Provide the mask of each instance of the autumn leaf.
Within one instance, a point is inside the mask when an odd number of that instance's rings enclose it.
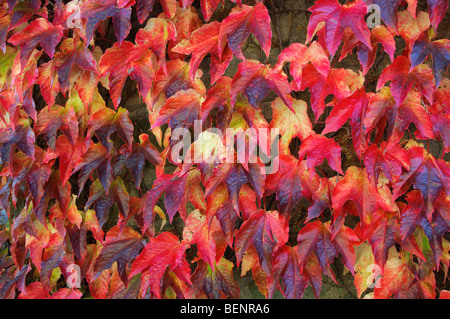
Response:
[[[421,192],[424,202],[424,207],[427,217],[431,222],[435,204],[441,193],[448,193],[449,187],[447,180],[450,173],[448,163],[446,163],[441,159],[436,159],[430,154],[420,147],[413,147],[407,150],[407,151],[411,166],[408,172],[401,175],[398,181],[394,186],[393,191],[393,199],[397,198],[406,192],[408,187],[412,185]]]
[[[397,12],[398,18],[398,32],[401,37],[406,41],[408,47],[411,48],[415,42],[423,33],[429,29],[431,24],[429,14],[424,11],[419,11],[415,16],[407,10]]]
[[[191,58],[189,62],[190,66],[190,73],[191,79],[194,79],[196,73],[201,63],[208,54],[211,54],[211,84],[216,82],[219,77],[223,75],[223,72],[212,72],[219,66],[215,61],[219,62],[223,60],[225,64],[221,68],[224,70],[228,65],[231,59],[227,57],[226,53],[219,57],[219,35],[221,24],[217,21],[215,21],[204,25],[192,32],[191,36],[188,39],[184,39],[174,47],[171,50],[175,52],[188,55],[191,54]]]
[[[353,137],[352,142],[357,155],[361,157],[367,147],[368,141],[367,143],[366,131],[362,123],[366,116],[368,102],[368,98],[364,88],[356,91],[350,96],[340,101],[334,106],[326,120],[326,124],[325,128],[322,132],[322,136],[333,131],[337,131],[341,127],[350,119],[351,131]]]
[[[201,0],[200,3],[203,16],[206,21],[209,21],[214,13],[214,12],[219,4],[222,3],[222,0]]]
[[[405,131],[408,127],[410,123],[414,123],[418,131],[415,135],[419,135],[423,138],[433,138],[433,127],[430,116],[422,103],[421,94],[417,90],[413,89],[407,94],[403,102],[398,106],[388,88],[383,88],[378,94],[372,97],[369,103],[366,114],[365,121],[366,130],[367,134],[372,131],[379,122],[382,117],[386,117],[389,125],[388,130],[388,144],[395,144],[401,139]]]
[[[202,104],[201,109],[201,120],[205,121],[210,114],[213,109],[217,109],[217,117],[222,117],[222,123],[218,123],[218,127],[224,132],[228,126],[228,125],[231,120],[233,110],[230,103],[230,94],[232,79],[226,76],[220,77],[216,83],[208,92],[205,99]]]
[[[146,282],[146,287],[151,286],[155,284],[159,286],[159,282],[168,266],[172,271],[180,262],[188,246],[185,242],[180,242],[176,236],[168,232],[163,232],[157,236],[150,239],[150,240],[131,265],[131,270],[128,277],[130,277],[140,273],[150,281]]]
[[[280,98],[276,98],[271,104],[273,112],[273,117],[270,123],[270,128],[275,128],[279,129],[281,134],[280,145],[282,151],[286,153],[289,151],[289,146],[293,138],[297,137],[302,141],[315,134],[313,130],[312,124],[308,116],[307,109],[307,103],[301,100],[293,100],[292,108],[294,112],[286,106]]]
[[[138,21],[142,24],[148,17],[150,13],[153,9],[154,1],[156,0],[136,0],[136,6]]]
[[[111,184],[113,175],[110,156],[108,156],[107,149],[99,143],[95,144],[91,144],[91,145],[86,152],[77,162],[71,174],[77,173],[75,172],[80,171],[78,178],[79,186],[79,196],[82,191],[87,180],[94,170],[97,170],[99,177],[99,179],[104,188],[106,193],[108,193],[110,184]]]
[[[137,46],[127,41],[125,41],[120,45],[116,42],[113,47],[106,50],[99,63],[99,70],[103,77],[104,76],[108,75],[111,96],[115,109],[117,109],[121,101],[121,93],[127,77],[129,76],[138,83],[138,87],[140,92],[143,97],[146,97],[150,89],[149,83],[154,75],[153,58],[152,60],[153,53],[144,46]]]
[[[241,62],[238,66],[238,70],[233,79],[230,92],[232,100],[232,105],[236,101],[236,97],[239,92],[243,92],[252,106],[257,108],[271,90],[277,94],[288,107],[292,109],[292,97],[290,94],[291,90],[285,74],[280,70],[274,69],[255,60],[248,60]]]
[[[205,198],[209,197],[214,190],[219,184],[224,183],[227,187],[230,199],[236,212],[239,212],[239,193],[243,185],[248,183],[253,186],[254,189],[258,198],[263,198],[265,174],[261,172],[261,165],[249,163],[247,171],[241,163],[223,163],[214,169],[213,175],[208,180],[205,191]]]
[[[376,58],[378,42],[382,45],[383,50],[388,54],[392,62],[394,58],[396,47],[395,41],[393,35],[383,26],[376,26],[371,31],[371,47],[367,47],[364,43],[357,39],[350,29],[345,29],[343,37],[343,45],[339,59],[339,61],[343,60],[356,46],[358,50],[358,58],[363,68],[363,75],[366,75],[369,70],[372,66]]]
[[[450,63],[450,40],[444,39],[433,41],[429,40],[424,34],[414,42],[411,53],[411,69],[413,69],[424,61],[430,54],[432,57],[433,74],[435,79],[436,87],[438,87],[445,76],[447,68]]]
[[[330,266],[334,259],[340,254],[346,267],[353,273],[354,272],[355,256],[353,247],[353,243],[359,242],[357,237],[350,228],[343,226],[337,235],[332,238],[331,236],[329,223],[324,224],[318,220],[309,223],[300,229],[297,239],[298,240],[297,251],[300,268],[305,268],[307,259],[313,251],[314,252],[319,262],[321,269],[334,280],[334,273]]]
[[[80,17],[83,21],[85,26],[85,39],[86,43],[90,43],[93,36],[98,26],[100,21],[103,21],[111,17],[114,26],[116,38],[117,38],[119,45],[122,44],[123,40],[127,37],[131,29],[131,25],[130,21],[131,15],[131,7],[119,7],[116,0],[97,0],[93,1],[85,1],[80,6]]]
[[[399,224],[396,213],[389,213],[381,210],[377,210],[371,214],[369,222],[363,226],[363,236],[362,240],[368,239],[373,251],[375,262],[381,269],[382,274],[387,260],[390,248],[396,243],[396,235],[399,229]]]
[[[236,57],[242,60],[246,60],[241,49],[242,44],[250,34],[253,34],[260,44],[267,57],[268,57],[271,45],[272,32],[271,30],[269,13],[266,7],[262,3],[258,2],[253,6],[249,6],[245,5],[234,7],[228,16],[221,22],[218,41],[219,51],[219,57],[222,58],[226,42]]]
[[[236,235],[235,244],[236,258],[238,266],[241,262],[244,254],[250,245],[254,245],[262,268],[268,275],[272,273],[272,257],[273,253],[287,242],[288,238],[288,233],[287,224],[285,218],[276,211],[270,211],[258,210],[251,214],[249,218],[242,225]]]
[[[414,274],[409,270],[407,257],[403,254],[398,254],[395,248],[391,248],[389,252],[389,257],[386,263],[384,270],[383,275],[375,285],[374,290],[374,298],[381,299],[385,299],[390,298],[394,293],[394,296],[407,290],[407,286],[408,288],[411,284],[414,278]]]
[[[111,138],[112,133],[116,133],[121,138],[128,150],[132,150],[134,125],[129,118],[129,113],[127,109],[119,107],[116,112],[106,107],[103,107],[90,116],[88,126],[87,136],[90,137],[95,133],[100,142],[107,150],[109,154],[113,146],[113,142]]]
[[[351,165],[347,170],[343,179],[338,182],[335,187],[332,194],[333,203],[332,204],[334,220],[344,213],[343,210],[344,204],[348,201],[353,201],[356,205],[361,221],[366,222],[369,215],[378,209],[382,209],[386,211],[393,211],[394,207],[391,199],[383,197],[378,191],[376,187],[372,185],[368,177],[366,169],[362,169]]]
[[[167,46],[169,42],[177,39],[177,32],[174,23],[171,21],[162,17],[155,18],[150,18],[144,29],[140,29],[136,35],[136,42],[137,46],[142,53],[146,49],[151,48],[151,50],[156,56],[159,63],[158,63],[164,72],[166,72],[166,62]],[[141,95],[145,98],[146,94]],[[143,53],[138,54],[136,57]]]
[[[144,246],[144,241],[140,234],[129,227],[125,227],[121,232],[120,226],[115,226],[108,232],[102,249],[94,264],[94,275],[93,279],[96,279],[100,275],[103,270],[110,269],[115,262],[117,262],[117,267],[122,281],[127,282],[127,266],[132,260],[138,256],[140,251]]]
[[[341,174],[344,174],[342,170],[340,161],[341,147],[333,140],[331,140],[324,136],[315,134],[317,135],[311,135],[303,141],[300,147],[299,154],[299,158],[301,161],[306,155],[307,159],[307,167],[310,169],[314,169],[316,166],[321,165],[324,159],[327,159],[329,165],[333,169]]]
[[[304,91],[308,87],[311,93],[311,106],[315,115],[316,122],[325,110],[325,98],[332,94],[338,101],[345,99],[350,96],[363,86],[364,78],[361,73],[359,74],[349,69],[342,69],[344,68],[337,69],[331,68],[326,77],[320,74],[312,64],[308,64],[303,70],[302,81],[300,90]]]
[[[98,74],[97,64],[91,51],[87,49],[80,39],[66,39],[61,43],[60,48],[61,52],[57,52],[55,55],[55,68],[56,68],[61,89],[64,94],[68,91],[70,84],[69,79],[74,65],[77,65],[85,70]]]
[[[403,0],[363,0],[368,5],[377,5],[380,9],[381,19],[391,28],[397,31],[398,25],[398,18],[397,14],[399,7]],[[417,4],[417,0],[412,1],[408,1],[408,10],[415,15],[415,8]],[[412,6],[413,10],[410,9]],[[415,2],[415,7],[414,5]]]
[[[378,80],[377,86],[377,90],[379,90],[384,86],[387,81],[391,81],[390,87],[392,95],[398,107],[403,102],[411,89],[414,85],[425,97],[430,102],[432,102],[432,92],[434,92],[434,86],[432,70],[427,65],[422,64],[411,71],[410,70],[411,63],[406,56],[401,55],[396,58],[393,63],[383,70]]]
[[[35,149],[34,144],[35,139],[35,135],[28,121],[23,120],[16,124],[14,131],[11,127],[4,128],[0,133],[0,152],[1,156],[0,158],[2,163],[10,163],[11,157],[14,154],[10,152],[16,147],[29,157],[34,158]]]
[[[315,41],[308,46],[298,43],[293,43],[282,51],[279,56],[277,64],[274,68],[282,68],[286,63],[290,62],[290,74],[293,76],[294,80],[291,84],[293,90],[300,90],[302,79],[302,69],[309,63],[313,64],[316,69],[322,76],[326,77],[330,69],[330,62],[327,55],[319,42]]]
[[[193,89],[202,95],[207,92],[203,83],[203,82],[197,78],[193,79],[190,78],[190,67],[189,63],[176,59],[178,60],[168,61],[166,67],[166,71],[159,69],[155,76],[151,90],[148,95],[144,100],[147,104],[148,109],[153,112],[150,116],[150,121],[151,125],[155,121],[159,111],[169,98],[180,91],[186,91],[190,89]]]
[[[200,210],[194,210],[188,215],[183,233],[183,239],[191,245],[196,244],[197,246],[199,257],[205,261],[211,268],[214,272],[216,263],[219,262],[223,255],[227,246],[227,243],[218,223],[219,222],[215,219],[209,224],[206,214],[202,214]]]
[[[63,27],[59,25],[54,26],[44,18],[38,18],[32,22],[24,29],[20,32],[15,34],[9,38],[8,42],[21,47],[20,58],[21,64],[23,69],[33,50],[37,44],[40,44],[49,57],[52,58],[55,52],[56,47],[60,41],[63,35]]]
[[[55,146],[55,151],[58,156],[59,160],[60,171],[62,184],[65,185],[68,181],[76,164],[86,151],[85,145],[83,140],[79,139],[78,138],[74,144],[72,144],[66,135],[61,135],[56,139]]]
[[[203,262],[199,262],[195,271],[192,276],[192,283],[196,293],[196,297],[204,296],[209,299],[232,298],[234,299],[239,297],[240,291],[240,287],[234,279],[233,276],[233,263],[224,258],[222,258],[217,264],[213,272],[209,265]]]
[[[162,107],[156,120],[152,125],[152,129],[161,125],[169,121],[169,127],[173,130],[179,128],[183,128],[187,129],[193,126],[195,121],[200,120],[201,110],[201,105],[203,101],[203,96],[193,89],[179,91],[172,96],[171,96]]]
[[[429,8],[428,10],[430,14],[430,19],[433,26],[437,30],[438,26],[444,17],[447,11],[448,7],[449,6],[448,1],[442,0],[427,0]]]
[[[268,298],[272,298],[279,281],[283,284],[284,289],[283,293],[286,299],[301,299],[308,284],[308,277],[300,269],[297,251],[294,247],[285,246],[276,251],[275,253],[273,265],[274,270],[268,280]]]
[[[364,162],[369,178],[373,183],[373,185],[377,185],[381,171],[389,181],[395,184],[402,173],[402,168],[409,170],[411,164],[406,151],[397,144],[391,143],[386,145],[386,142],[382,142],[378,148],[375,143],[369,146],[364,154]]]
[[[233,246],[233,244],[235,233],[235,226],[239,216],[239,211],[236,211],[233,204],[228,197],[228,192],[227,188],[224,184],[220,184],[206,199],[206,216],[208,224],[211,224],[214,220],[218,221],[220,228],[223,234],[228,245]]]
[[[370,36],[370,32],[364,20],[364,18],[367,13],[367,7],[362,0],[358,0],[354,1],[349,4],[342,5],[336,0],[319,0],[308,10],[312,12],[308,25],[307,36],[309,42],[312,38],[314,33],[319,23],[323,21],[325,22],[325,40],[327,44],[327,48],[331,56],[334,56],[342,39],[342,34],[346,28],[350,28],[357,38],[368,47],[371,47]]]
[[[153,224],[153,209],[160,197],[165,193],[165,206],[171,223],[174,216],[178,210],[180,205],[180,198],[182,198],[185,191],[186,181],[188,175],[187,173],[182,175],[179,172],[174,174],[166,174],[159,177],[154,183],[143,199],[144,226],[143,232],[147,229],[147,227]]]
[[[116,158],[114,164],[114,175],[118,175],[123,167],[121,166],[126,166],[130,171],[135,182],[136,189],[139,189],[143,178],[143,172],[146,161],[145,160],[156,166],[161,165],[163,161],[159,152],[153,144],[149,140],[148,135],[144,133],[139,136],[139,143],[134,143],[133,142],[131,152],[125,144],[119,151],[119,154]]]
[[[36,135],[45,134],[47,142],[50,148],[54,150],[56,142],[57,131],[61,130],[73,146],[78,138],[78,122],[73,108],[69,106],[63,107],[54,104],[52,107],[46,107],[39,112],[34,130]]]
[[[279,211],[283,214],[290,214],[295,204],[303,197],[301,178],[302,170],[298,160],[294,157],[290,155],[281,155],[278,160],[279,169],[276,173],[267,175],[265,186],[265,196],[275,193],[278,201]]]

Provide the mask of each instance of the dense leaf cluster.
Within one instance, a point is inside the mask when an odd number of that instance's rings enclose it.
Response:
[[[242,275],[251,274],[259,291],[270,299],[278,289],[286,298],[301,298],[308,285],[319,298],[324,275],[337,282],[335,271],[352,273],[358,297],[387,298],[424,298],[449,297],[449,292],[441,288],[450,264],[450,183],[450,165],[443,159],[450,149],[450,80],[445,76],[450,59],[450,39],[436,39],[436,31],[448,8],[448,0],[429,0],[418,6],[418,0],[317,0],[310,8],[306,42],[283,47],[275,63],[269,64],[272,42],[274,1],[210,0],[119,0],[0,1],[0,297],[6,298],[238,298],[241,292],[235,279],[237,267]],[[194,161],[176,161],[172,155],[178,144],[171,134],[180,129],[194,131],[201,120],[202,139],[189,140],[188,154],[194,153]],[[129,87],[135,87],[148,121],[148,131],[137,127],[123,101]],[[278,169],[268,172],[266,160],[272,140],[245,134],[252,130],[257,132],[279,130],[279,155],[271,160]],[[370,29],[365,21],[368,5],[379,5],[383,24]],[[391,61],[370,87],[368,74],[383,54]],[[251,39],[260,45],[261,60],[247,59],[242,45]],[[239,136],[259,150],[257,158],[239,153],[237,143]],[[336,62],[355,54],[361,70],[335,67]],[[218,149],[230,127],[236,134],[226,155]],[[263,114],[262,105],[269,100],[271,117]],[[237,61],[237,71],[231,75],[226,70]],[[430,151],[430,141],[441,149],[438,153]],[[355,160],[349,165],[343,163],[350,153]],[[155,174],[149,186],[147,175]],[[216,127],[223,135],[210,132]]]

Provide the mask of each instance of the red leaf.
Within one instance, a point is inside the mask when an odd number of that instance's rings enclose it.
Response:
[[[21,47],[20,61],[23,69],[34,48],[39,42],[44,50],[52,59],[55,52],[55,48],[63,35],[63,27],[59,25],[55,26],[43,18],[38,18],[30,23],[27,27],[20,32],[15,34],[9,38],[8,42],[14,45],[17,45]]]
[[[158,71],[154,79],[152,87],[149,95],[145,101],[149,110],[154,112],[150,114],[150,123],[153,124],[160,109],[170,97],[180,91],[193,89],[202,95],[207,92],[203,83],[199,78],[191,79],[189,75],[190,73],[190,67],[188,63],[177,59],[177,60],[167,62],[167,69],[166,73],[161,67]]]
[[[304,140],[300,147],[299,154],[299,159],[302,160],[306,154],[307,160],[307,167],[312,170],[317,166],[322,164],[322,163],[326,158],[331,168],[343,175],[344,174],[342,170],[340,161],[341,157],[341,147],[333,140],[329,139],[325,136],[316,134],[310,136]]]
[[[185,39],[172,48],[172,51],[182,54],[191,55],[190,66],[190,75],[191,79],[194,79],[196,73],[201,63],[208,53],[210,54],[220,61],[218,41],[219,41],[219,36],[220,24],[217,20],[201,27],[197,30],[193,31],[189,39]],[[211,78],[211,83],[214,83],[221,74],[218,74]],[[212,67],[211,68],[211,74],[212,73]]]
[[[239,216],[239,212],[235,210],[229,198],[228,192],[226,186],[221,184],[207,197],[207,205],[206,214],[209,225],[214,221],[213,216],[218,221],[222,232],[228,245],[233,246],[233,240],[235,233],[236,222]]]
[[[307,33],[308,42],[312,39],[314,33],[319,23],[323,21],[325,22],[325,39],[329,53],[334,56],[339,46],[345,29],[350,28],[357,38],[368,47],[371,48],[370,37],[370,32],[364,20],[364,18],[367,13],[367,7],[362,0],[356,0],[347,5],[342,5],[336,0],[319,0],[308,10],[312,12],[312,14],[309,21]]]
[[[34,128],[36,136],[45,133],[47,142],[49,146],[54,151],[56,146],[56,141],[57,131],[61,130],[73,146],[78,138],[78,122],[73,108],[68,105],[65,108],[58,105],[53,105],[52,107],[48,106],[41,110],[38,114],[36,124]]]
[[[156,0],[136,0],[136,7],[138,20],[140,24],[143,24],[144,22],[148,17],[153,8],[154,2]]]
[[[94,270],[93,280],[100,276],[103,270],[110,269],[115,262],[117,262],[117,266],[120,277],[127,284],[127,266],[132,260],[138,256],[140,251],[144,246],[144,240],[140,234],[129,227],[126,226],[121,232],[119,224],[108,231],[104,245],[94,264],[93,272]],[[129,278],[133,277],[130,274]]]
[[[113,176],[110,158],[107,153],[107,149],[98,143],[96,144],[92,144],[83,156],[77,162],[72,174],[80,170],[78,179],[79,187],[79,196],[82,191],[87,180],[95,169],[98,171],[99,179],[104,188],[106,193],[108,193],[109,189]]]
[[[403,1],[401,0],[363,0],[368,5],[373,5],[371,4],[377,5],[380,9],[381,18],[388,26],[397,31],[398,23],[397,11],[400,5]],[[410,8],[411,4],[409,4],[408,9]],[[415,9],[413,12],[415,13]]]
[[[375,260],[378,266],[380,266],[382,271],[384,270],[384,266],[388,258],[389,251],[396,241],[396,235],[399,229],[399,223],[396,213],[389,213],[381,210],[376,210],[371,216],[370,222],[364,225],[363,230],[363,236],[365,240],[367,238],[372,248]]]
[[[349,69],[331,69],[326,77],[320,74],[312,64],[308,64],[303,70],[301,89],[302,90],[309,88],[311,92],[311,106],[314,112],[317,121],[322,114],[325,108],[325,98],[331,94],[339,101],[340,101],[348,97],[363,86],[364,78],[360,72],[360,75]]]
[[[188,246],[185,242],[180,242],[176,236],[168,232],[164,232],[150,239],[149,243],[145,245],[144,249],[142,251],[132,264],[129,276],[130,277],[140,273],[144,276],[148,276],[149,281],[146,283],[146,287],[156,284],[159,286],[159,283],[165,272],[167,266],[171,271],[180,263]]]
[[[275,128],[279,129],[281,135],[280,144],[281,150],[285,153],[289,153],[289,146],[293,138],[298,137],[303,143],[309,136],[314,135],[313,127],[307,112],[307,103],[301,100],[293,100],[292,110],[287,107],[280,98],[276,98],[271,104],[273,115],[270,125],[271,129]]]
[[[222,0],[201,0],[200,3],[203,16],[206,21],[209,21],[212,16],[213,15],[215,10],[219,4],[220,3],[222,3]]]
[[[233,275],[234,264],[223,257],[217,264],[217,266],[214,271],[206,263],[199,261],[198,265],[192,276],[192,282],[194,289],[194,295],[190,298],[198,298],[205,297],[211,299],[215,299],[226,298],[235,299],[239,298],[240,292],[240,287],[234,279]]]
[[[54,299],[81,299],[82,296],[82,292],[76,289],[62,288],[59,290],[51,296],[53,300]]]
[[[203,259],[215,271],[215,264],[220,261],[226,248],[227,244],[226,240],[220,228],[219,223],[215,220],[209,223],[206,216],[202,214],[198,209],[190,213],[186,220],[183,232],[183,240],[191,245],[196,244],[197,246],[199,257]]]
[[[292,111],[292,97],[290,94],[291,90],[285,74],[279,69],[274,69],[255,60],[248,60],[240,63],[238,67],[238,70],[233,79],[230,92],[232,99],[232,104],[234,104],[238,93],[243,92],[252,106],[257,108],[270,91],[273,90]]]
[[[393,211],[393,203],[389,200],[385,198],[378,192],[377,188],[373,186],[368,177],[366,169],[362,169],[351,165],[347,170],[343,179],[337,183],[332,193],[333,220],[335,220],[344,212],[342,212],[344,204],[348,201],[353,201],[356,205],[358,213],[362,222],[365,223],[369,215],[378,209],[382,209],[386,211]]]
[[[297,248],[299,263],[301,268],[305,267],[307,259],[313,251],[318,259],[320,266],[325,273],[335,280],[334,277],[334,273],[330,266],[336,257],[340,254],[342,255],[344,264],[352,273],[354,272],[355,256],[353,247],[353,243],[359,241],[357,237],[350,228],[343,226],[333,239],[330,232],[330,226],[329,222],[324,224],[318,220],[307,224],[302,228],[301,228],[297,239],[299,242]]]
[[[386,146],[386,142],[382,142],[379,148],[374,144],[369,146],[364,154],[364,164],[367,170],[368,175],[374,185],[378,185],[378,178],[380,173],[383,172],[386,177],[390,182],[395,184],[402,173],[402,168],[409,170],[411,164],[408,156],[405,150],[400,145],[391,143]]]
[[[297,251],[294,247],[284,246],[274,253],[273,271],[268,279],[268,298],[272,298],[278,282],[281,281],[284,289],[283,292],[284,297],[288,299],[301,299],[308,284],[308,279],[304,273],[300,269]]]
[[[58,80],[61,86],[62,92],[66,94],[70,84],[69,79],[74,63],[85,70],[93,72],[98,74],[96,62],[93,55],[91,51],[87,49],[83,43],[80,39],[71,39],[69,38],[64,40],[61,44],[60,48],[61,52],[57,52],[55,55],[55,67],[57,70],[58,76]]]
[[[152,129],[160,126],[168,121],[169,122],[169,126],[173,131],[177,128],[187,128],[193,127],[195,121],[200,120],[201,106],[203,96],[193,89],[179,91],[172,96],[171,96],[162,107],[156,120],[152,125]]]
[[[55,65],[54,60],[50,60],[52,61],[42,64],[39,68],[39,74],[36,79],[36,83],[40,85],[41,92],[44,99],[47,105],[53,106],[55,104],[55,100],[57,95],[60,91],[60,86],[59,81],[55,81],[56,73],[57,71]]]
[[[381,90],[378,94],[374,95],[370,101],[366,115],[365,122],[366,130],[367,134],[373,130],[382,117],[386,117],[389,124],[388,137],[388,144],[394,144],[399,142],[410,123],[414,123],[419,131],[415,133],[425,139],[433,138],[433,125],[430,116],[422,103],[421,94],[414,89],[409,92],[403,102],[399,105],[397,105],[391,95],[390,90],[386,88]]]
[[[156,18],[151,18],[144,29],[139,29],[136,35],[136,43],[142,52],[151,47],[151,51],[156,55],[160,66],[164,72],[167,72],[166,67],[166,62],[167,46],[169,42],[177,40],[177,31],[172,21],[160,17]],[[139,58],[141,54],[137,53],[136,58]],[[143,98],[146,98],[146,94],[142,94]],[[144,81],[150,82],[148,78]]]
[[[300,90],[302,79],[302,70],[308,63],[312,63],[316,69],[322,76],[327,77],[330,67],[330,62],[327,55],[318,41],[314,41],[308,47],[300,43],[293,43],[282,51],[279,56],[277,65],[275,67],[282,68],[285,63],[290,62],[290,73],[293,77],[294,81],[291,85],[295,91]]]
[[[437,30],[439,24],[446,14],[449,5],[448,1],[444,0],[427,0],[428,4],[428,8],[430,15],[430,19],[432,24],[435,30],[436,29]]]
[[[7,127],[0,131],[0,149],[1,159],[2,163],[10,163],[11,158],[13,155],[12,151],[13,151],[15,146],[20,150],[26,155],[34,159],[35,153],[35,148],[34,144],[35,140],[35,135],[28,122],[26,121],[22,121],[17,124],[14,131],[11,127]]]
[[[61,177],[62,185],[66,185],[69,179],[72,174],[73,169],[75,168],[76,164],[86,151],[84,141],[79,138],[73,145],[65,135],[60,135],[56,140],[55,147],[55,151],[59,158],[59,165]]]
[[[244,254],[250,246],[248,245],[253,245],[256,250],[262,268],[269,276],[272,272],[272,255],[276,250],[285,245],[289,237],[288,230],[288,224],[286,218],[275,211],[265,211],[261,209],[251,214],[249,218],[241,226],[236,235],[235,246],[237,264],[239,267]]]
[[[116,203],[122,218],[126,220],[128,219],[129,208],[130,204],[130,198],[128,192],[125,187],[121,178],[117,177],[112,183],[108,194],[106,194],[104,189],[98,179],[94,181],[90,188],[89,197],[85,205],[85,211],[94,204],[96,216],[98,221],[99,227],[102,227],[108,217],[108,213],[113,204]]]
[[[382,44],[384,50],[389,56],[392,62],[394,60],[394,56],[396,48],[395,40],[391,33],[383,26],[377,26],[371,30],[371,47],[367,47],[366,45],[356,38],[354,34],[348,29],[344,32],[343,39],[343,46],[339,60],[340,61],[343,59],[356,47],[358,48],[358,57],[361,64],[363,68],[363,75],[366,75],[368,71],[372,66],[375,60],[377,52],[377,47],[378,43]]]
[[[115,109],[117,109],[121,101],[122,91],[126,79],[129,75],[133,80],[137,81],[139,90],[142,95],[145,99],[151,87],[150,84],[154,74],[154,68],[152,59],[153,53],[144,46],[137,46],[125,40],[121,45],[114,43],[113,47],[106,50],[99,63],[99,70],[103,77],[104,76],[108,75],[111,96]]]
[[[248,36],[252,33],[261,45],[262,49],[268,58],[271,45],[272,32],[271,31],[269,12],[262,2],[257,2],[253,7],[245,5],[234,7],[229,14],[221,23],[219,35],[219,57],[222,58],[226,42],[235,56],[241,60],[245,60],[241,47],[242,43],[246,40]]]
[[[145,164],[145,160],[156,166],[161,165],[163,161],[159,152],[151,143],[147,134],[141,134],[139,137],[140,143],[133,143],[131,152],[125,145],[119,150],[119,154],[115,160],[114,165],[114,175],[118,175],[124,164],[130,171],[135,182],[136,189],[140,189],[143,176],[143,172]]]
[[[217,108],[218,115],[222,118],[221,123],[217,124],[219,128],[224,132],[228,126],[228,125],[231,120],[233,110],[230,104],[230,94],[232,79],[225,76],[221,76],[218,80],[216,84],[211,88],[208,91],[205,101],[203,101],[201,108],[201,120],[205,121],[213,109]]]
[[[148,191],[144,199],[143,207],[142,207],[144,214],[144,232],[148,226],[153,225],[153,210],[157,202],[164,192],[165,196],[164,200],[167,213],[171,222],[176,213],[179,209],[181,203],[180,200],[185,192],[186,181],[188,174],[181,175],[179,172],[174,174],[166,174],[158,177],[152,186],[152,189]]]
[[[424,202],[424,207],[427,217],[431,222],[433,213],[435,210],[435,202],[440,197],[441,193],[445,194],[449,192],[449,188],[448,179],[450,175],[450,166],[441,159],[436,159],[430,154],[420,147],[413,147],[407,150],[408,156],[411,163],[411,167],[409,171],[401,175],[400,178],[393,188],[393,198],[395,199],[405,193],[411,185],[412,185],[421,192]]]
[[[174,52],[172,49],[182,41],[191,37],[193,32],[200,28],[203,24],[198,15],[197,9],[192,6],[188,6],[190,7],[184,8],[178,7],[174,16],[171,20],[175,26],[176,36],[174,40],[169,40],[167,51],[168,51],[168,55],[171,60],[179,59],[184,60],[186,55]]]
[[[95,31],[98,26],[100,21],[104,21],[108,18],[112,17],[112,21],[115,29],[115,34],[119,44],[120,45],[127,36],[131,29],[130,16],[131,18],[131,7],[119,7],[116,0],[97,0],[93,1],[85,1],[80,6],[80,18],[85,21],[85,39],[86,43],[90,43]]]
[[[367,141],[366,132],[362,122],[366,114],[368,99],[364,88],[358,90],[350,96],[340,101],[334,106],[326,120],[326,126],[322,134],[323,135],[333,131],[337,131],[345,124],[348,119],[350,119],[351,130],[353,139],[352,142],[357,155],[361,157],[367,147]]]
[[[43,286],[41,282],[34,282],[25,287],[24,291],[22,291],[18,297],[18,299],[47,299],[48,295]]]
[[[287,214],[289,215],[296,204],[303,196],[301,184],[301,177],[302,169],[297,158],[290,155],[281,155],[279,158],[279,168],[276,173],[267,175],[265,186],[265,197],[275,192],[278,203],[279,211],[283,214]]]
[[[377,90],[380,90],[387,81],[391,81],[390,85],[392,94],[398,107],[404,101],[408,93],[414,85],[426,98],[430,102],[432,102],[432,92],[434,92],[434,86],[432,70],[426,65],[422,64],[410,72],[411,61],[405,56],[402,55],[395,58],[392,64],[385,68],[378,79]]]
[[[432,41],[427,37],[423,34],[414,43],[411,53],[410,57],[411,61],[411,70],[420,65],[431,53],[432,59],[433,72],[436,84],[436,87],[438,87],[445,76],[447,68],[450,63],[450,39],[444,39]]]
[[[119,107],[115,113],[111,108],[103,107],[91,115],[89,119],[87,135],[86,141],[92,136],[94,131],[97,137],[100,141],[102,145],[106,148],[108,153],[110,153],[113,147],[113,141],[111,140],[111,136],[114,132],[120,137],[130,151],[132,149],[133,135],[134,128],[133,124],[129,118],[129,113],[127,109]]]
[[[238,199],[241,188],[244,184],[250,183],[253,187],[258,198],[261,199],[264,191],[264,186],[265,174],[261,172],[261,165],[249,163],[248,166],[248,171],[241,163],[223,163],[214,169],[213,175],[207,181],[205,192],[205,198],[209,197],[214,190],[219,184],[224,183],[227,187],[230,199],[236,212],[239,212],[239,204]]]

